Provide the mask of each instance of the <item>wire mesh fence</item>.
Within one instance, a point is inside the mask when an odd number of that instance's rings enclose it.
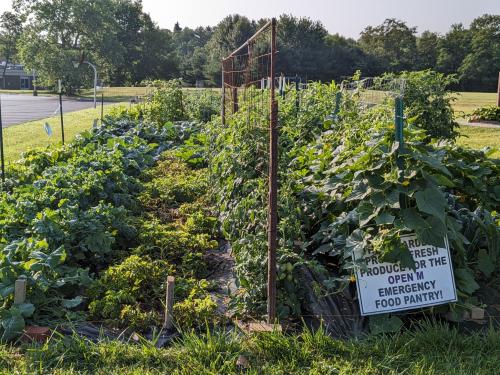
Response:
[[[382,105],[393,105],[395,97],[403,97],[405,88],[405,83],[404,79],[398,78],[374,77],[367,77],[359,80],[344,80],[341,84],[341,92],[345,95],[356,97],[361,106],[368,108],[370,107]]]
[[[276,316],[276,253],[278,240],[277,235],[277,194],[278,184],[277,179],[278,157],[278,106],[276,98],[276,80],[278,79],[280,91],[285,85],[283,77],[277,78],[275,70],[277,53],[276,42],[276,20],[273,19],[267,23],[249,39],[222,61],[222,106],[221,110],[222,124],[226,124],[227,114],[232,116],[231,120],[248,128],[247,136],[259,138],[262,133],[268,134],[268,141],[264,143],[262,138],[255,143],[256,147],[255,154],[260,156],[267,155],[263,160],[267,165],[268,202],[267,207],[268,260],[267,281],[267,315],[268,323],[274,323]],[[265,166],[261,165],[257,168],[265,171]]]

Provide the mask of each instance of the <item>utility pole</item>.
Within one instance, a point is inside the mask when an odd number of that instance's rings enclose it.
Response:
[[[500,107],[500,71],[499,73],[498,83],[497,94],[497,106]]]

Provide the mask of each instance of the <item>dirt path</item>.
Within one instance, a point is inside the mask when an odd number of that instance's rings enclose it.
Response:
[[[228,305],[230,300],[230,296],[237,292],[237,287],[235,269],[235,261],[231,253],[231,249],[230,245],[227,241],[223,241],[218,248],[207,252],[205,258],[208,267],[211,271],[207,278],[207,280],[215,283],[217,287],[215,291],[211,293],[212,297],[218,305],[217,314],[227,316],[230,315]]]

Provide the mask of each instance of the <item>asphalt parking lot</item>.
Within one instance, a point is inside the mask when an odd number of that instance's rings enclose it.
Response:
[[[59,114],[59,100],[58,96],[37,96],[18,94],[0,94],[1,106],[2,123],[4,127],[20,124],[25,122],[47,118]],[[67,113],[90,108],[93,108],[93,100],[82,100],[63,98],[63,112]]]

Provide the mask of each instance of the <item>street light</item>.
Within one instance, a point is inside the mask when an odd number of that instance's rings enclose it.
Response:
[[[94,72],[94,108],[96,108],[96,99],[97,81],[97,70],[95,66],[91,63],[87,61],[84,61],[80,63],[79,61],[73,61],[73,65],[75,69],[78,69],[81,64],[87,64],[93,68]]]

